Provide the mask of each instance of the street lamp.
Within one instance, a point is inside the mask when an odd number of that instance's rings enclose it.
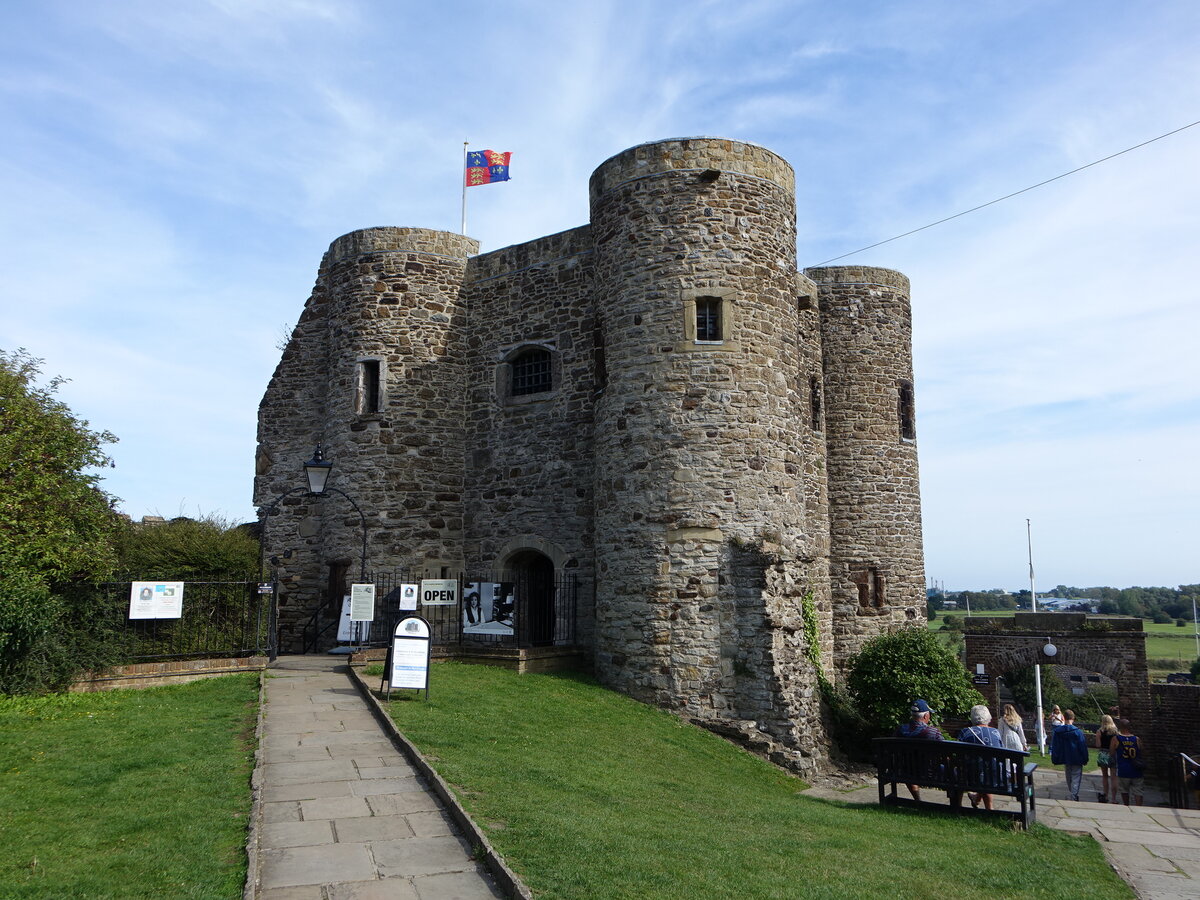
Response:
[[[346,499],[359,516],[362,529],[360,560],[360,584],[366,581],[367,527],[365,516],[360,508],[350,496],[340,489],[328,486],[328,479],[334,463],[324,458],[322,444],[318,441],[311,459],[303,464],[307,485],[290,489],[282,493],[264,508],[263,523],[260,540],[260,574],[265,575],[265,548],[267,536],[267,526],[271,515],[276,512],[281,501],[294,494],[307,491],[311,496],[324,496],[331,491]],[[277,610],[275,600],[277,593],[277,586],[272,576],[272,603],[269,630],[269,644],[270,658],[273,662],[278,656],[277,639]]]

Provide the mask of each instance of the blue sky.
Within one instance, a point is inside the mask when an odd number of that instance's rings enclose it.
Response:
[[[488,251],[587,222],[587,177],[607,156],[645,140],[712,134],[761,143],[790,160],[798,175],[799,265],[812,265],[1020,189],[1200,119],[1200,5],[1186,0],[1153,4],[1054,2],[517,2],[495,5],[337,0],[113,0],[97,3],[43,1],[0,5],[0,348],[25,347],[70,381],[60,394],[82,418],[119,436],[104,485],[132,516],[213,513],[250,520],[256,407],[331,239],[359,227],[401,225],[458,230],[462,144],[513,152],[512,182],[472,190],[468,232]],[[927,575],[951,588],[1027,587],[1025,518],[1032,519],[1038,587],[1199,583],[1196,456],[1200,438],[1200,279],[1200,125],[1030,193],[842,261],[898,268],[911,278]]]

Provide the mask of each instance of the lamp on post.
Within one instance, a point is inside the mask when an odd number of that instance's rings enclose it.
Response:
[[[306,491],[312,496],[326,496],[328,492],[336,493],[347,500],[359,516],[362,529],[360,560],[360,583],[366,581],[367,528],[365,516],[360,508],[349,495],[337,488],[328,486],[328,480],[334,462],[325,459],[322,444],[318,441],[311,459],[303,464],[307,486],[288,489],[264,508],[263,521],[260,543],[260,570],[265,576],[265,551],[269,518],[278,508],[281,501],[293,494]],[[272,572],[272,598],[269,628],[269,656],[272,661],[277,658],[277,583]]]

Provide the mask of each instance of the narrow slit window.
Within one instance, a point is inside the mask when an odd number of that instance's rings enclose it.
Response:
[[[379,360],[362,360],[360,364],[360,395],[359,410],[360,414],[370,414],[379,413],[381,405],[381,369]]]
[[[701,342],[719,343],[723,340],[722,327],[722,300],[717,297],[700,297],[695,300],[696,320],[696,341]]]
[[[910,382],[900,382],[899,389],[898,408],[901,439],[915,440],[915,409],[913,387]]]
[[[820,378],[814,375],[810,377],[809,388],[810,386],[810,400],[811,426],[814,431],[822,431],[822,388]]]
[[[551,352],[540,348],[533,348],[522,353],[511,362],[511,396],[522,396],[552,391],[553,383]]]

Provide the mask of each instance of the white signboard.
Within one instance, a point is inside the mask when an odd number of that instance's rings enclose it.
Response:
[[[129,619],[181,618],[184,582],[133,582],[131,586]]]
[[[403,688],[428,690],[428,675],[431,641],[430,629],[428,623],[418,616],[411,616],[403,619],[398,623],[393,637],[390,670],[388,675],[389,689]]]
[[[351,611],[350,616],[352,622],[373,622],[375,601],[375,584],[353,584],[351,588]]]
[[[466,585],[463,602],[463,633],[468,634],[490,634],[511,635],[513,631],[514,587],[512,583],[473,582]]]
[[[401,588],[399,602],[399,610],[404,611],[416,611],[418,603],[419,584],[402,583]]]
[[[420,601],[422,606],[441,606],[458,605],[458,581],[454,579],[427,579],[421,581],[420,592]]]
[[[343,597],[341,614],[339,620],[337,640],[344,643],[361,643],[369,640],[370,628],[369,620],[356,620],[352,618],[353,602],[351,594]],[[343,650],[339,652],[347,652]]]

